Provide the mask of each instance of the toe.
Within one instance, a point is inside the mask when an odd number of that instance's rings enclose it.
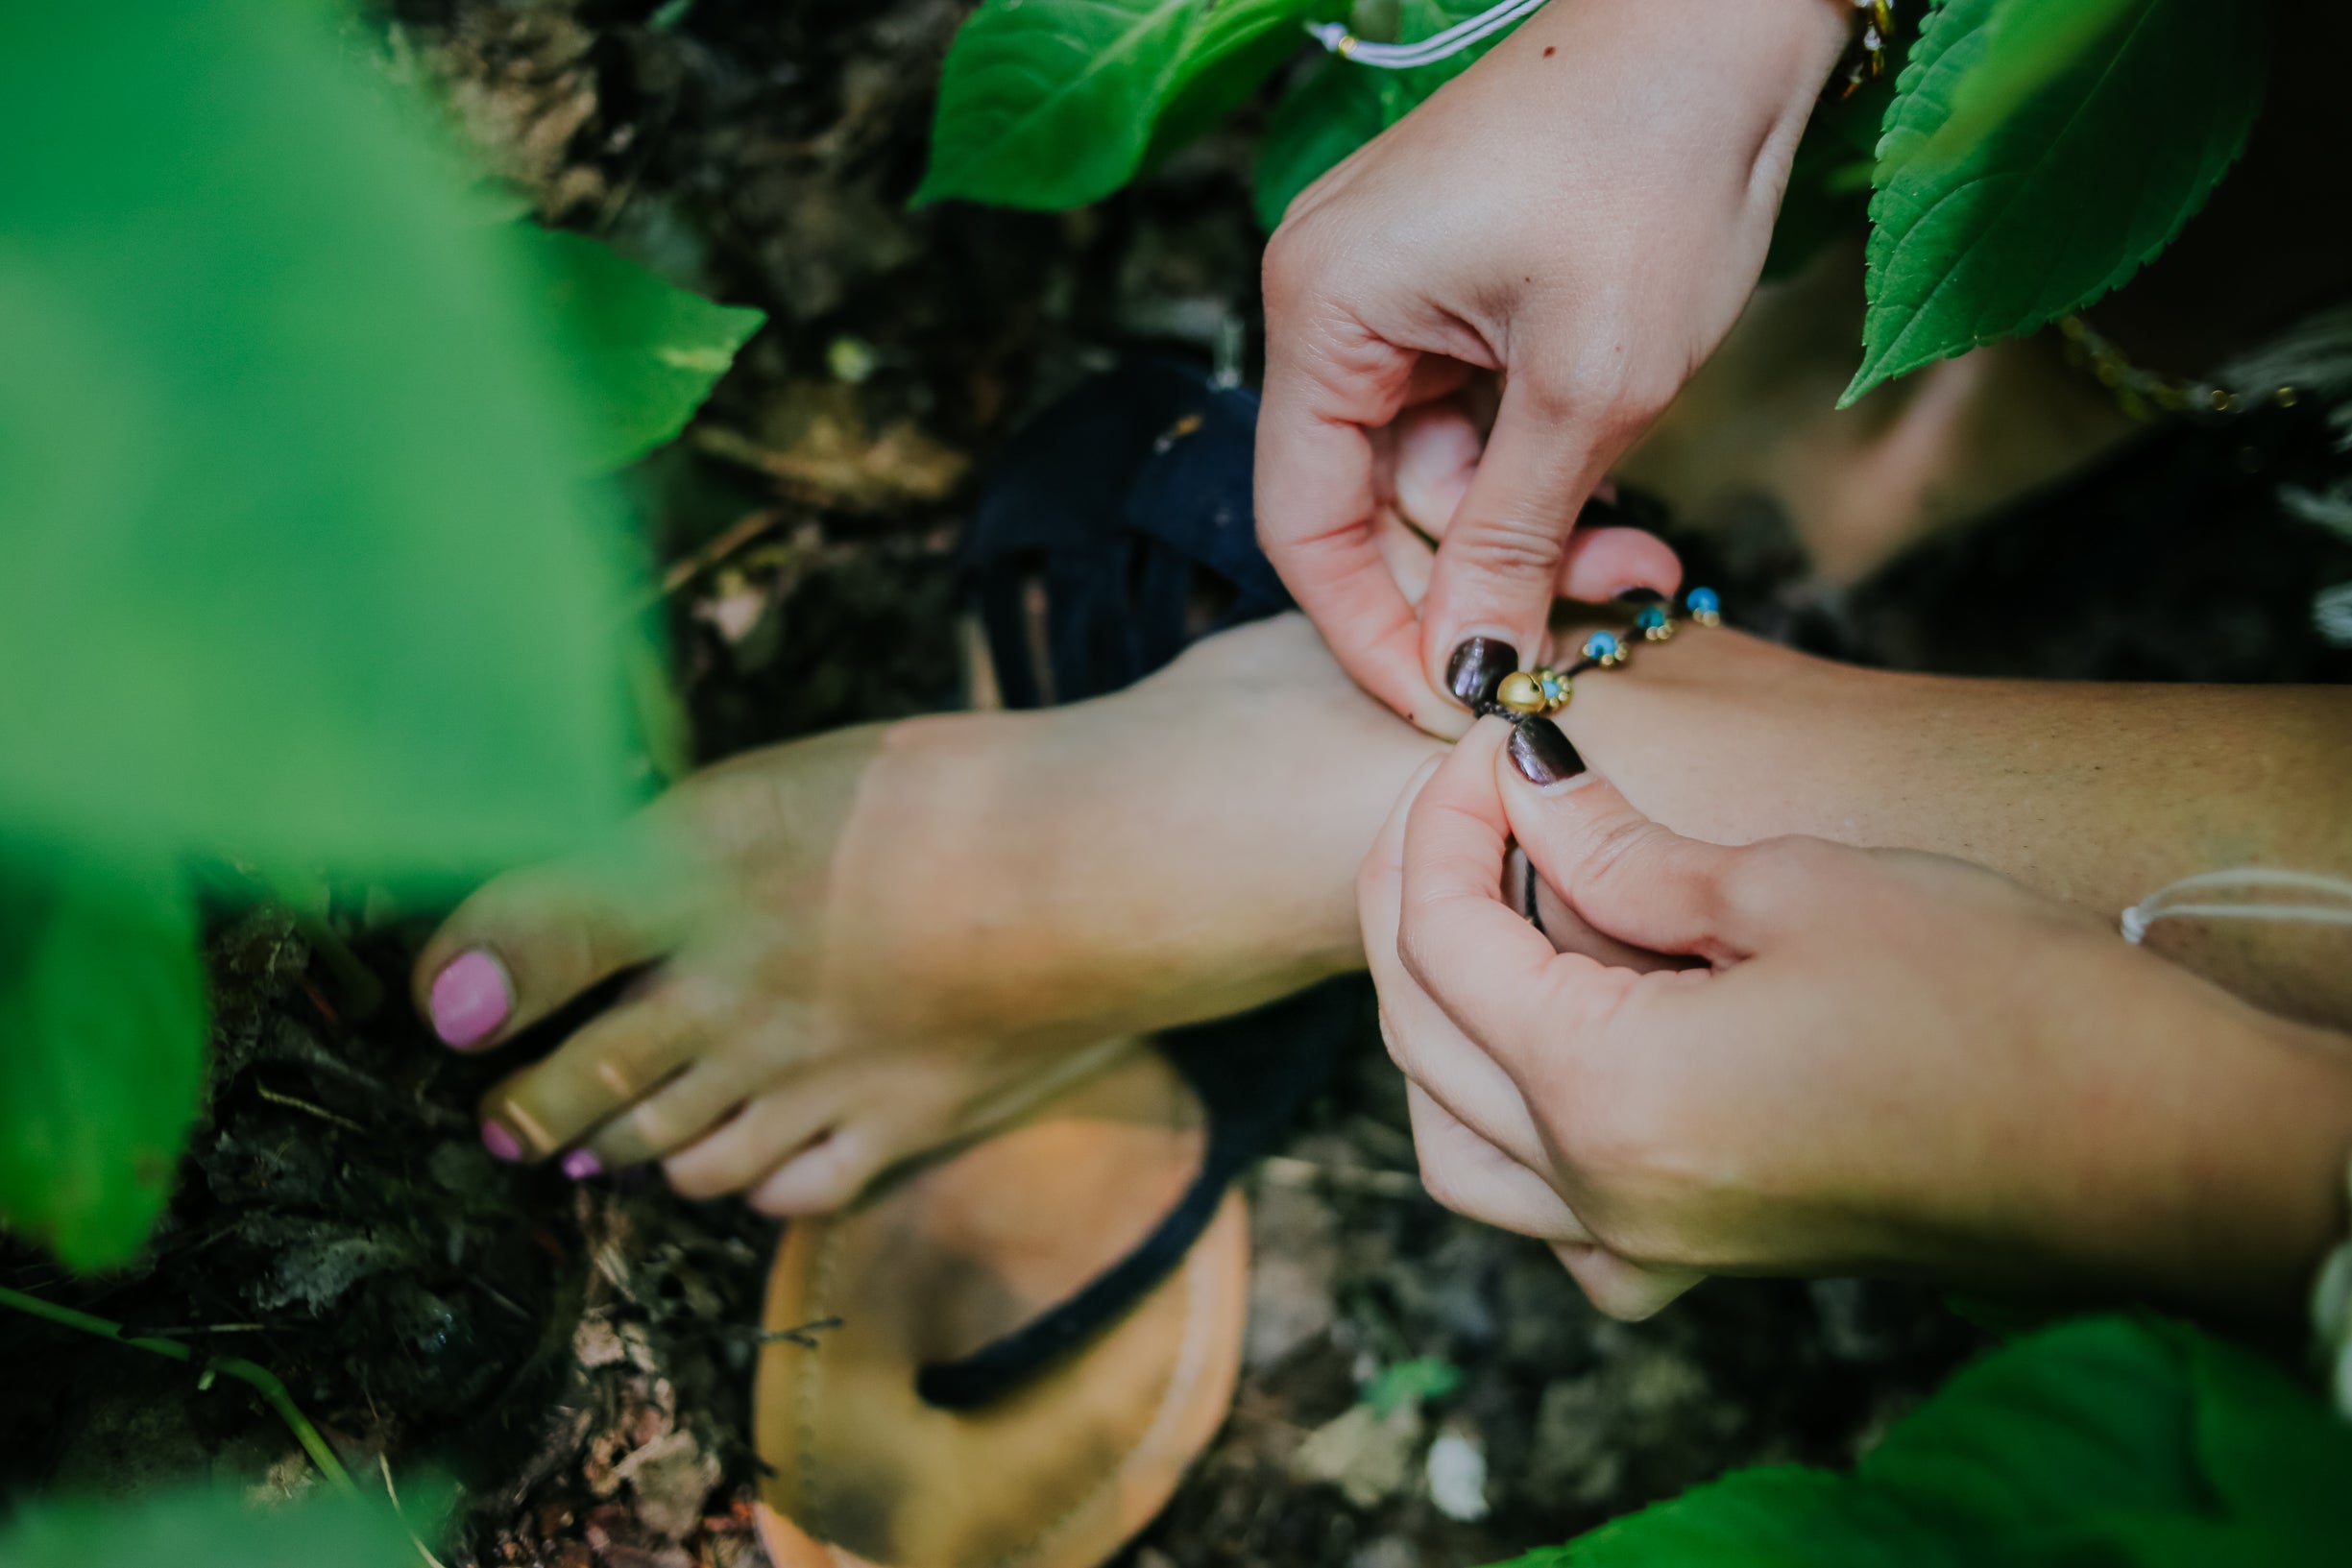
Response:
[[[673,1080],[618,1112],[587,1137],[581,1146],[591,1151],[598,1170],[618,1170],[667,1157],[709,1135],[728,1122],[744,1103],[751,1089],[747,1074],[723,1059],[710,1059],[691,1065]]]
[[[819,1089],[796,1087],[790,1090],[772,1091],[750,1100],[734,1117],[666,1159],[664,1170],[673,1188],[686,1197],[704,1198],[744,1191],[823,1135],[841,1114],[838,1097]]]
[[[575,1144],[663,1086],[702,1052],[711,1035],[698,1013],[685,1002],[675,987],[657,987],[584,1026],[548,1058],[501,1081],[481,1101],[486,1142],[496,1153],[512,1146],[525,1160],[539,1160]],[[505,1133],[503,1143],[490,1131],[493,1127]]]
[[[759,1181],[747,1198],[753,1208],[776,1218],[796,1218],[831,1212],[851,1202],[886,1163],[884,1143],[870,1123],[853,1123],[838,1127],[797,1153]]]
[[[664,945],[649,921],[631,911],[629,901],[565,868],[541,868],[502,877],[471,896],[428,942],[416,964],[412,984],[417,1005],[446,1044],[460,1049],[486,1049],[553,1011],[600,979],[660,955]]]

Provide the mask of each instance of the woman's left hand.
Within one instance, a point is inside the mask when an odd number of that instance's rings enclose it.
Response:
[[[2271,1308],[2296,1300],[2335,1229],[2352,1124],[2352,1069],[2336,1036],[2279,1021],[2122,942],[2098,921],[1957,859],[1790,838],[1734,848],[1685,838],[1646,819],[1581,761],[1554,725],[1486,720],[1398,806],[1360,882],[1365,932],[1390,1050],[1413,1084],[1417,1140],[1431,1192],[1463,1213],[1551,1241],[1597,1306],[1623,1316],[1649,1313],[1706,1273],[1900,1273],[2000,1287],[2123,1285],[2207,1304]],[[1554,948],[1502,899],[1504,856],[1513,837],[1578,916],[1619,943],[1705,960],[1701,968],[1638,973]]]

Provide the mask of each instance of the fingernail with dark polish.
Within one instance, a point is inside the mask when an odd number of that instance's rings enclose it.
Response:
[[[576,1181],[591,1178],[602,1173],[604,1169],[599,1158],[590,1148],[578,1147],[566,1154],[559,1167],[566,1176]]]
[[[1664,602],[1666,596],[1661,591],[1645,585],[1637,585],[1621,591],[1614,596],[1614,602],[1633,607],[1642,607]]]
[[[1516,648],[1499,639],[1475,636],[1462,642],[1452,653],[1446,671],[1446,687],[1453,696],[1473,712],[1484,712],[1491,705],[1501,682],[1519,667]]]
[[[1558,726],[1544,719],[1530,717],[1515,724],[1507,745],[1512,761],[1523,776],[1538,786],[1548,786],[1567,781],[1587,771],[1584,760]]]
[[[506,1163],[521,1163],[524,1157],[523,1147],[515,1134],[499,1122],[486,1120],[480,1124],[480,1135],[483,1146],[493,1156]]]

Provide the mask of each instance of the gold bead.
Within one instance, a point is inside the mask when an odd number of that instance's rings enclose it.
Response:
[[[2290,385],[2281,385],[2273,395],[2273,402],[2277,407],[2290,408],[2296,406],[2298,399],[2297,390]]]
[[[1526,715],[1540,712],[1544,706],[1544,697],[1540,687],[1535,676],[1526,671],[1515,671],[1504,678],[1497,689],[1495,699],[1498,706],[1513,713]]]

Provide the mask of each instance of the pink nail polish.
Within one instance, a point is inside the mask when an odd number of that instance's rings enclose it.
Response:
[[[574,1181],[587,1179],[601,1174],[603,1168],[600,1159],[590,1149],[581,1146],[567,1153],[561,1162],[561,1169],[566,1175]]]
[[[488,1037],[505,1022],[513,1007],[512,986],[501,965],[485,952],[472,951],[462,953],[444,968],[432,983],[429,1009],[436,1033],[451,1048],[468,1049]]]
[[[494,1157],[508,1163],[521,1163],[524,1157],[524,1150],[520,1141],[512,1131],[497,1122],[485,1120],[480,1125],[480,1135],[483,1146]]]

